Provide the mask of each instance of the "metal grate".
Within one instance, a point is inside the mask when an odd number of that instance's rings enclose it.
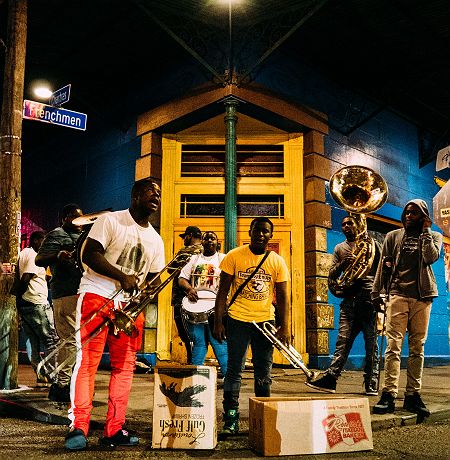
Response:
[[[237,195],[237,215],[240,217],[251,217],[264,216],[278,218],[284,218],[284,195]],[[180,211],[180,217],[184,218],[201,217],[224,217],[224,195],[202,195],[186,194],[181,196]]]
[[[237,177],[283,177],[284,173],[284,151],[282,145],[236,145],[237,169]],[[224,177],[225,173],[225,145],[182,145],[181,174],[182,177],[205,177],[211,176]]]

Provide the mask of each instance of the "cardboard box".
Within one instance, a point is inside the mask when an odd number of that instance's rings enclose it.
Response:
[[[353,399],[339,398],[322,399],[304,398],[250,398],[249,417],[249,444],[257,453],[267,456],[310,454],[359,451],[373,449],[371,422],[368,398],[357,398]]]
[[[158,366],[155,371],[152,443],[152,448],[191,449],[215,449],[217,442],[216,411],[216,389],[217,371],[215,367],[205,366]]]

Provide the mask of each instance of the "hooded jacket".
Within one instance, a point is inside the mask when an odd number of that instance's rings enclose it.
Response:
[[[418,289],[420,299],[437,297],[438,293],[436,281],[431,265],[439,259],[443,239],[440,233],[433,231],[429,228],[425,228],[419,236],[419,254],[418,277]],[[383,244],[381,258],[375,277],[371,297],[375,299],[380,297],[381,292],[385,291],[385,282],[383,270],[383,261],[385,257],[391,257],[393,261],[393,268],[391,277],[388,281],[389,285],[393,278],[400,259],[401,251],[406,234],[405,228],[403,228],[392,231],[387,234]],[[420,199],[413,199],[406,204],[401,215],[401,221],[405,227],[405,218],[407,205],[414,204],[419,207],[421,211],[425,216],[429,217],[429,211],[426,202]]]

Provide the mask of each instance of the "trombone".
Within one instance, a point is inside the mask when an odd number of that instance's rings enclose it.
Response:
[[[142,287],[136,294],[132,295],[124,306],[120,309],[115,309],[111,308],[98,326],[93,329],[89,336],[85,337],[83,342],[77,351],[83,348],[107,326],[112,325],[116,336],[119,332],[123,332],[131,337],[138,335],[138,330],[135,323],[138,316],[165,287],[177,276],[193,255],[202,252],[202,248],[192,246],[184,248],[183,252],[179,252],[162,270],[149,280],[143,283]],[[36,371],[37,375],[42,377],[47,376],[52,380],[62,367],[75,358],[71,355],[61,363],[56,363],[52,369],[53,363],[60,350],[104,310],[107,306],[112,304],[114,299],[124,290],[120,289],[115,292],[111,298],[110,298],[77,329],[68,337],[60,342],[57,347],[42,360],[38,365]],[[169,276],[164,281],[159,284],[153,284],[164,272],[168,272]]]
[[[312,371],[307,368],[303,361],[301,354],[291,345],[287,346],[280,341],[276,336],[277,328],[271,323],[266,321],[262,323],[262,327],[255,321],[251,321],[254,325],[278,350],[293,366],[294,368],[298,368],[302,370],[305,374],[308,381],[314,380],[318,376],[319,372]]]

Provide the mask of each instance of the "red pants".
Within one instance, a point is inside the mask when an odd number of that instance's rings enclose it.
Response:
[[[114,336],[111,326],[107,326],[81,349],[80,344],[84,344],[91,336],[93,331],[103,322],[105,317],[114,306],[113,302],[102,308],[108,300],[95,294],[86,293],[79,296],[77,307],[76,325],[77,329],[91,317],[93,313],[101,309],[101,313],[83,327],[77,334],[77,341],[78,351],[71,381],[71,407],[69,411],[69,417],[71,421],[71,428],[81,429],[87,437],[88,432],[94,391],[95,376],[106,344],[108,344],[110,357],[111,371],[109,390],[108,407],[104,435],[110,437],[121,429],[124,423],[136,360],[136,353],[141,347],[144,318],[143,312],[138,317],[136,323],[139,333],[135,339],[121,332]]]

